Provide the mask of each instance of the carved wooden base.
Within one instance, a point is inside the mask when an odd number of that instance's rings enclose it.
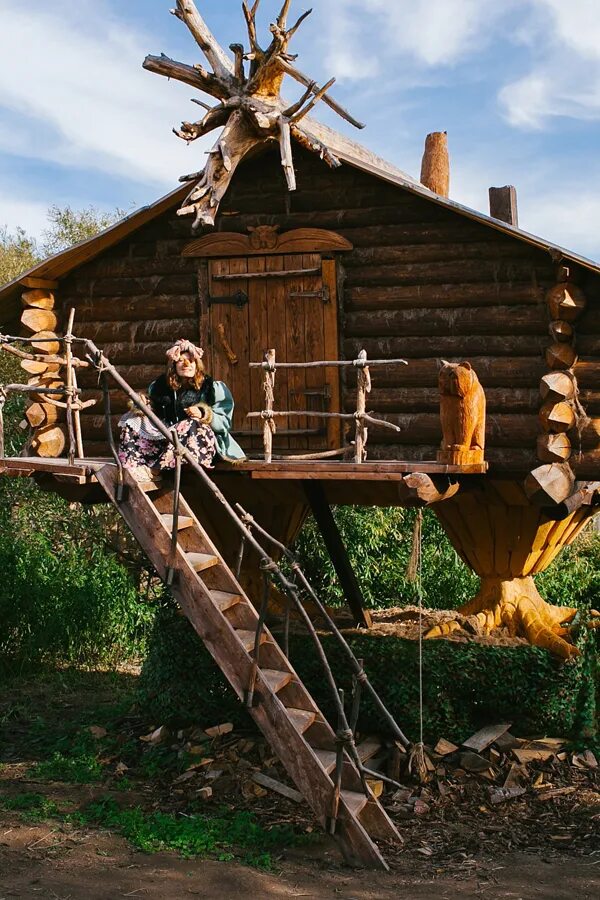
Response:
[[[582,507],[560,521],[549,520],[542,511],[529,502],[520,483],[509,481],[486,481],[479,489],[459,494],[432,507],[458,553],[466,564],[481,577],[481,587],[475,598],[459,610],[459,615],[476,617],[473,624],[485,633],[498,626],[506,626],[512,634],[524,636],[534,645],[546,648],[556,655],[567,659],[577,654],[577,649],[564,638],[569,632],[561,626],[572,619],[577,610],[550,606],[539,594],[531,576],[546,569],[563,547],[571,543],[586,525],[593,513],[591,507]],[[429,632],[427,637],[438,637],[460,628],[459,622],[450,622]]]
[[[470,449],[458,448],[456,449],[442,449],[437,451],[437,461],[453,465],[461,465],[482,464],[484,461],[484,451],[481,449]]]
[[[512,636],[521,635],[527,638],[532,645],[543,647],[563,659],[568,659],[579,654],[578,649],[560,636],[569,632],[563,626],[574,618],[578,609],[550,605],[541,597],[531,576],[506,580],[483,576],[479,592],[471,601],[459,608],[458,613],[462,616],[473,617],[473,625],[480,633],[488,633],[498,627],[506,627]],[[448,622],[430,629],[426,636],[427,639],[448,635],[462,626],[457,622]]]

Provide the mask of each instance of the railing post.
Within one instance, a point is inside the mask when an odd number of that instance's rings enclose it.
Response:
[[[366,412],[366,396],[371,390],[371,382],[369,368],[367,364],[367,354],[365,350],[361,350],[358,355],[358,359],[355,364],[357,367],[357,407],[355,415],[356,421],[355,444],[355,463],[362,463],[366,458],[366,446],[368,434],[368,430],[366,426],[364,417]]]
[[[65,345],[66,373],[66,417],[69,442],[68,457],[69,465],[74,465],[76,445],[75,433],[73,415],[73,377],[72,354],[72,333],[75,313],[75,309],[71,308],[68,321],[67,330],[63,338]]]
[[[166,574],[166,585],[170,587],[174,584],[176,574],[175,563],[177,557],[178,535],[178,525],[180,500],[181,472],[182,460],[181,445],[176,427],[172,427],[171,432],[174,449],[175,463],[175,478],[173,492],[172,519],[172,526],[169,563]]]
[[[275,362],[276,358],[276,353],[275,349],[271,349],[265,352],[265,359],[266,365],[265,370],[263,387],[265,396],[265,408],[263,416],[264,421],[263,426],[263,432],[264,454],[265,462],[270,463],[272,460],[272,443],[273,435],[276,431],[276,426],[272,415],[274,407]]]

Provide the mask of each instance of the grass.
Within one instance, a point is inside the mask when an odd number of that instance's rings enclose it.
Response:
[[[26,792],[10,797],[0,797],[0,807],[7,810],[19,812],[23,820],[30,823],[38,823],[59,816],[59,811],[57,806],[53,801],[38,793]]]
[[[266,870],[272,870],[274,865],[273,854],[300,840],[291,827],[278,826],[268,829],[263,828],[250,813],[243,811],[235,812],[224,807],[214,815],[193,812],[174,814],[157,811],[147,812],[139,807],[121,807],[113,797],[104,797],[75,812],[63,813],[54,801],[38,793],[26,792],[13,796],[0,796],[0,809],[19,813],[22,820],[30,824],[38,824],[53,818],[72,825],[101,827],[120,834],[135,848],[148,854],[166,850],[176,852],[184,859],[206,857],[226,861],[238,858],[241,862]]]
[[[238,854],[243,862],[261,868],[272,869],[274,852],[300,840],[291,827],[278,826],[267,830],[260,825],[250,813],[243,811],[236,812],[223,808],[215,815],[200,813],[178,814],[155,812],[148,813],[138,807],[121,808],[113,798],[105,798],[88,806],[81,815],[85,824],[95,824],[119,832],[134,846],[143,852],[150,853],[166,850],[176,850],[182,858],[204,857],[208,856],[220,860],[231,860]]]
[[[188,795],[181,810],[181,801],[172,794],[172,780],[188,767],[191,757],[179,740],[180,750],[171,746],[176,738],[155,746],[138,739],[153,728],[134,706],[134,682],[127,674],[119,680],[112,673],[95,673],[82,670],[63,670],[53,673],[48,668],[38,680],[28,676],[12,681],[0,705],[0,746],[6,754],[8,779],[13,761],[28,762],[26,778],[73,786],[69,789],[55,787],[0,796],[0,810],[17,814],[23,821],[34,824],[50,820],[60,828],[101,828],[120,835],[138,850],[148,853],[171,851],[184,858],[205,857],[218,860],[236,859],[250,866],[270,870],[282,849],[307,838],[296,835],[292,827],[269,826],[258,821],[253,814],[223,805],[198,801],[194,794]],[[99,737],[89,726],[104,726],[107,734]],[[126,775],[115,774],[118,762],[126,763]]]
[[[66,756],[59,752],[54,752],[49,760],[35,764],[30,771],[31,776],[44,781],[60,781],[73,784],[87,784],[97,782],[102,779],[102,766],[94,755],[88,754],[73,756]]]

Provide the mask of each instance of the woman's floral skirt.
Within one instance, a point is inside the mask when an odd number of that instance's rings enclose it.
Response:
[[[176,462],[173,446],[157,429],[140,427],[139,416],[127,415],[120,421],[119,457],[124,467],[133,470],[144,466],[154,470],[170,470],[175,468]],[[181,445],[190,452],[199,464],[207,468],[211,467],[217,451],[215,436],[210,426],[193,419],[187,419],[180,422],[175,426]]]

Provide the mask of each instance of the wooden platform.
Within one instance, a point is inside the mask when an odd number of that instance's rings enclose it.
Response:
[[[67,480],[74,483],[83,484],[95,481],[94,473],[112,460],[106,459],[93,459],[75,460],[73,465],[69,465],[68,459],[61,458],[55,459],[36,457],[13,457],[11,458],[0,458],[0,474],[16,477],[28,477],[38,473],[52,475],[59,480]]]
[[[431,461],[377,461],[360,464],[340,461],[278,460],[267,464],[262,460],[250,460],[238,464],[218,463],[209,474],[231,503],[239,502],[248,508],[256,508],[256,503],[306,505],[306,482],[321,486],[324,500],[331,505],[401,506],[414,505],[407,497],[402,482],[404,477],[412,473],[454,477],[463,476],[468,480],[486,472],[487,465],[458,467]],[[56,493],[68,500],[91,504],[107,502],[105,493],[98,484],[95,473],[106,464],[114,465],[112,458],[77,459],[70,466],[67,459],[49,459],[37,457],[0,458],[0,473],[10,477],[33,477],[42,489]],[[188,491],[200,490],[199,477],[187,467],[183,467],[183,482]]]
[[[220,474],[228,471],[234,473],[247,472],[252,479],[301,480],[401,481],[404,475],[417,472],[433,475],[471,475],[484,474],[488,469],[488,463],[475,465],[457,466],[431,461],[408,462],[395,460],[358,463],[341,461],[279,460],[268,463],[256,460],[231,465],[218,463],[215,470]]]

